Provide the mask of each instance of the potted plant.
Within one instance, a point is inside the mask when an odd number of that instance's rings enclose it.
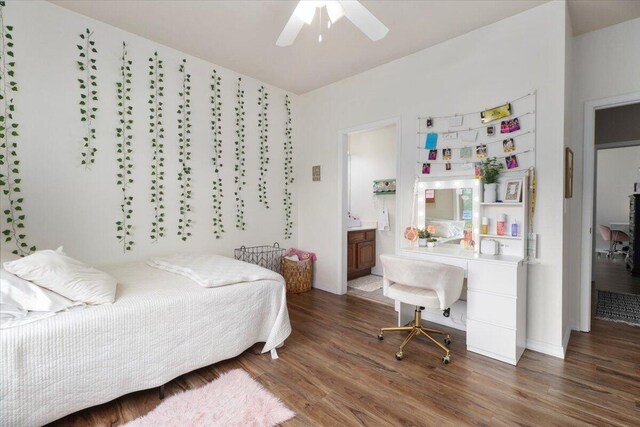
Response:
[[[431,233],[425,228],[423,228],[418,230],[419,246],[422,247],[426,247],[428,243],[427,240],[431,237]]]
[[[504,165],[495,158],[488,158],[482,162],[480,166],[481,174],[484,184],[484,203],[492,203],[496,202],[496,198],[498,181],[501,172],[504,167]]]
[[[427,247],[432,248],[436,246],[437,239],[431,237],[425,240],[427,240],[426,246],[427,244]]]

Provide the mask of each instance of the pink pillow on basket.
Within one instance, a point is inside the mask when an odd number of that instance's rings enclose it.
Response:
[[[315,262],[317,259],[317,257],[315,253],[303,251],[295,248],[291,248],[286,252],[285,257],[286,257],[294,255],[297,255],[300,261],[309,260],[309,259]]]

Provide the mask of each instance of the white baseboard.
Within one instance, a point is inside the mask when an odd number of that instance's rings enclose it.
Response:
[[[531,339],[527,339],[526,344],[526,348],[530,350],[545,354],[559,358],[564,360],[565,352],[564,347],[560,345],[556,345]]]
[[[567,348],[568,350],[568,345],[570,338],[572,330],[574,329],[572,324],[568,324],[566,329],[563,335],[562,345],[563,349],[563,359],[565,355],[566,357]]]

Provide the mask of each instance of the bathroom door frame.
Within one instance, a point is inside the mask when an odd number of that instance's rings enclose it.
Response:
[[[339,165],[338,188],[339,199],[338,208],[340,245],[337,254],[337,265],[341,267],[337,271],[337,294],[347,294],[347,229],[348,189],[348,148],[349,136],[358,133],[370,131],[385,127],[394,125],[396,130],[396,216],[394,225],[395,229],[395,252],[399,252],[399,242],[398,235],[401,225],[401,213],[403,190],[401,175],[402,142],[401,118],[399,116],[344,129],[338,132]]]

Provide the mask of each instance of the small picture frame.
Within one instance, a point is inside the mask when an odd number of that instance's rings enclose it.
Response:
[[[437,160],[437,156],[438,150],[436,149],[431,149],[433,150],[429,150],[428,156],[428,160],[434,161],[432,160]]]
[[[321,181],[321,166],[319,165],[315,165],[313,166],[312,167],[312,181],[317,182]]]
[[[482,158],[486,158],[487,156],[487,146],[483,144],[484,145],[478,145],[476,148],[476,157],[480,159]]]
[[[431,164],[429,163],[423,163],[422,166],[422,174],[430,174],[431,166]]]
[[[503,203],[520,203],[522,199],[522,180],[507,180],[504,185],[504,190]]]
[[[452,164],[449,162],[447,162],[445,166],[446,171],[451,171],[452,167]]]
[[[445,160],[451,160],[452,156],[452,149],[450,148],[445,148],[444,150],[443,148],[442,159]]]
[[[492,125],[486,127],[486,135],[489,136],[494,136],[495,134],[495,127]]]

